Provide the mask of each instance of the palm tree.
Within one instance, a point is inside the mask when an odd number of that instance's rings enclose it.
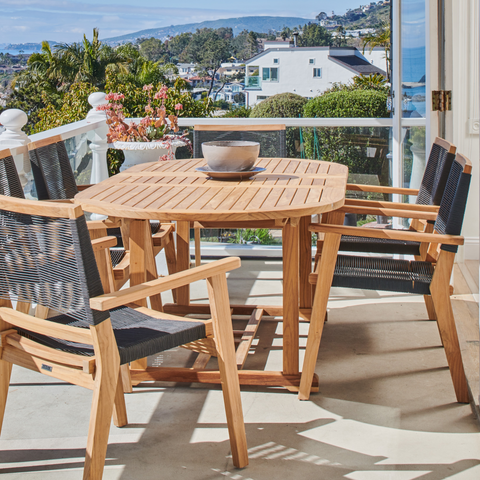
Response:
[[[41,52],[32,54],[28,60],[29,72],[29,76],[31,73],[35,77],[35,81],[43,83],[49,83],[53,86],[58,87],[65,81],[65,68],[56,52],[51,49],[50,45],[47,41],[43,41],[42,44]]]
[[[85,35],[82,43],[63,44],[59,45],[56,52],[60,57],[70,84],[81,81],[86,82],[103,89],[107,71],[115,66],[117,70],[127,74],[128,70],[127,64],[130,60],[119,54],[111,47],[106,44],[102,44],[98,37],[98,28],[93,28],[93,40],[90,42]]]
[[[374,33],[368,35],[363,38],[363,54],[368,44],[371,53],[374,47],[383,47],[385,51],[386,66],[387,78],[390,82],[390,61],[391,31],[389,23],[384,23],[381,28]]]

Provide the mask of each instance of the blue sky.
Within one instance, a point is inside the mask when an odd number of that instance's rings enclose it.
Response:
[[[291,16],[312,19],[322,10],[331,15],[332,9],[337,14],[343,14],[347,8],[355,8],[367,2],[360,0],[305,0],[298,2],[291,0],[242,0],[228,3],[223,0],[207,0],[202,2],[198,0],[167,1],[151,0],[86,0],[82,1],[68,0],[0,0],[0,43],[15,43],[38,42],[45,40],[64,42],[80,41],[85,32],[90,39],[93,27],[100,28],[100,38],[106,38],[145,29],[173,25],[192,23],[215,19],[262,15],[281,16]]]

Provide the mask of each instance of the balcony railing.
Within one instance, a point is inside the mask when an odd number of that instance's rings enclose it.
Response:
[[[211,118],[179,118],[179,126],[183,128],[204,124],[216,125],[224,123],[241,126],[269,124],[284,124],[287,128],[287,156],[294,158],[306,158],[345,162],[349,160],[350,174],[350,182],[416,187],[424,168],[417,163],[426,160],[414,155],[410,148],[409,135],[410,127],[425,127],[425,119],[419,118],[405,119],[405,131],[403,156],[395,165],[391,154],[393,120],[388,118],[227,118],[209,117]],[[0,149],[11,148],[26,194],[34,197],[33,180],[26,146],[28,142],[58,136],[64,140],[78,184],[98,183],[108,177],[106,153],[109,147],[106,137],[107,129],[104,113],[95,111],[95,106],[104,101],[100,93],[93,104],[87,119],[27,137],[21,130],[27,120],[26,115],[20,111],[13,115],[11,121],[5,121],[5,111],[0,118],[0,122],[6,127],[6,131],[0,134]],[[239,245],[232,243],[224,243],[217,249],[249,249],[249,256],[257,253],[263,256],[274,255],[282,247],[274,245],[269,246],[263,245]],[[228,242],[235,241],[235,237],[218,240]],[[240,243],[252,243],[244,239],[240,236]],[[396,178],[393,172],[401,172]],[[259,77],[248,77],[253,80]]]

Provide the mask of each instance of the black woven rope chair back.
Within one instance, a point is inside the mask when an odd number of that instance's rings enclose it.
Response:
[[[427,205],[439,205],[442,199],[443,194],[449,174],[451,168],[455,157],[455,147],[437,137],[432,146],[431,151],[425,169],[418,195],[416,200],[416,204]]]
[[[467,200],[471,178],[471,167],[462,155],[458,155],[453,163],[445,188],[434,229],[440,234],[456,235],[460,235],[465,214]],[[456,252],[459,247],[450,245],[442,245],[442,249],[449,251]]]
[[[24,193],[16,167],[14,160],[9,151],[2,151],[0,154],[0,195],[2,195],[20,198],[25,198]]]
[[[66,148],[62,139],[54,138],[48,140],[53,142],[43,146],[40,142],[29,145],[29,153],[31,165],[38,197],[39,200],[53,200],[72,199],[78,192],[78,191]]]
[[[88,298],[103,294],[103,291],[84,215],[74,219],[17,213],[4,208],[0,212],[0,276],[0,296],[4,299],[13,299],[21,302],[38,304],[74,319],[84,326],[95,325],[109,317],[108,312],[98,312],[90,309]]]
[[[225,125],[220,126],[202,125],[196,125],[194,128],[193,138],[194,142],[194,158],[202,158],[203,156],[201,144],[205,142],[225,140],[232,140],[251,141],[260,143],[260,157],[276,157],[283,158],[287,156],[286,149],[286,131],[284,125],[251,125],[246,131],[239,126]]]

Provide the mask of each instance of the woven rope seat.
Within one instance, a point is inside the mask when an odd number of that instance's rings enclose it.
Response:
[[[122,365],[144,357],[204,338],[205,334],[205,323],[192,321],[173,322],[168,319],[153,318],[128,307],[121,307],[110,311],[110,316],[114,333],[120,356],[120,364]],[[88,356],[94,356],[93,346],[75,343],[35,334],[30,332],[20,331],[21,334],[38,342],[55,349],[70,353]],[[88,328],[88,324],[67,315],[60,315],[49,319],[49,321],[65,325]]]
[[[337,261],[332,285],[340,287],[359,288],[378,290],[397,291],[420,294],[429,294],[429,287],[434,272],[434,268],[430,262],[423,262],[374,257],[359,257],[355,256],[339,255]]]

